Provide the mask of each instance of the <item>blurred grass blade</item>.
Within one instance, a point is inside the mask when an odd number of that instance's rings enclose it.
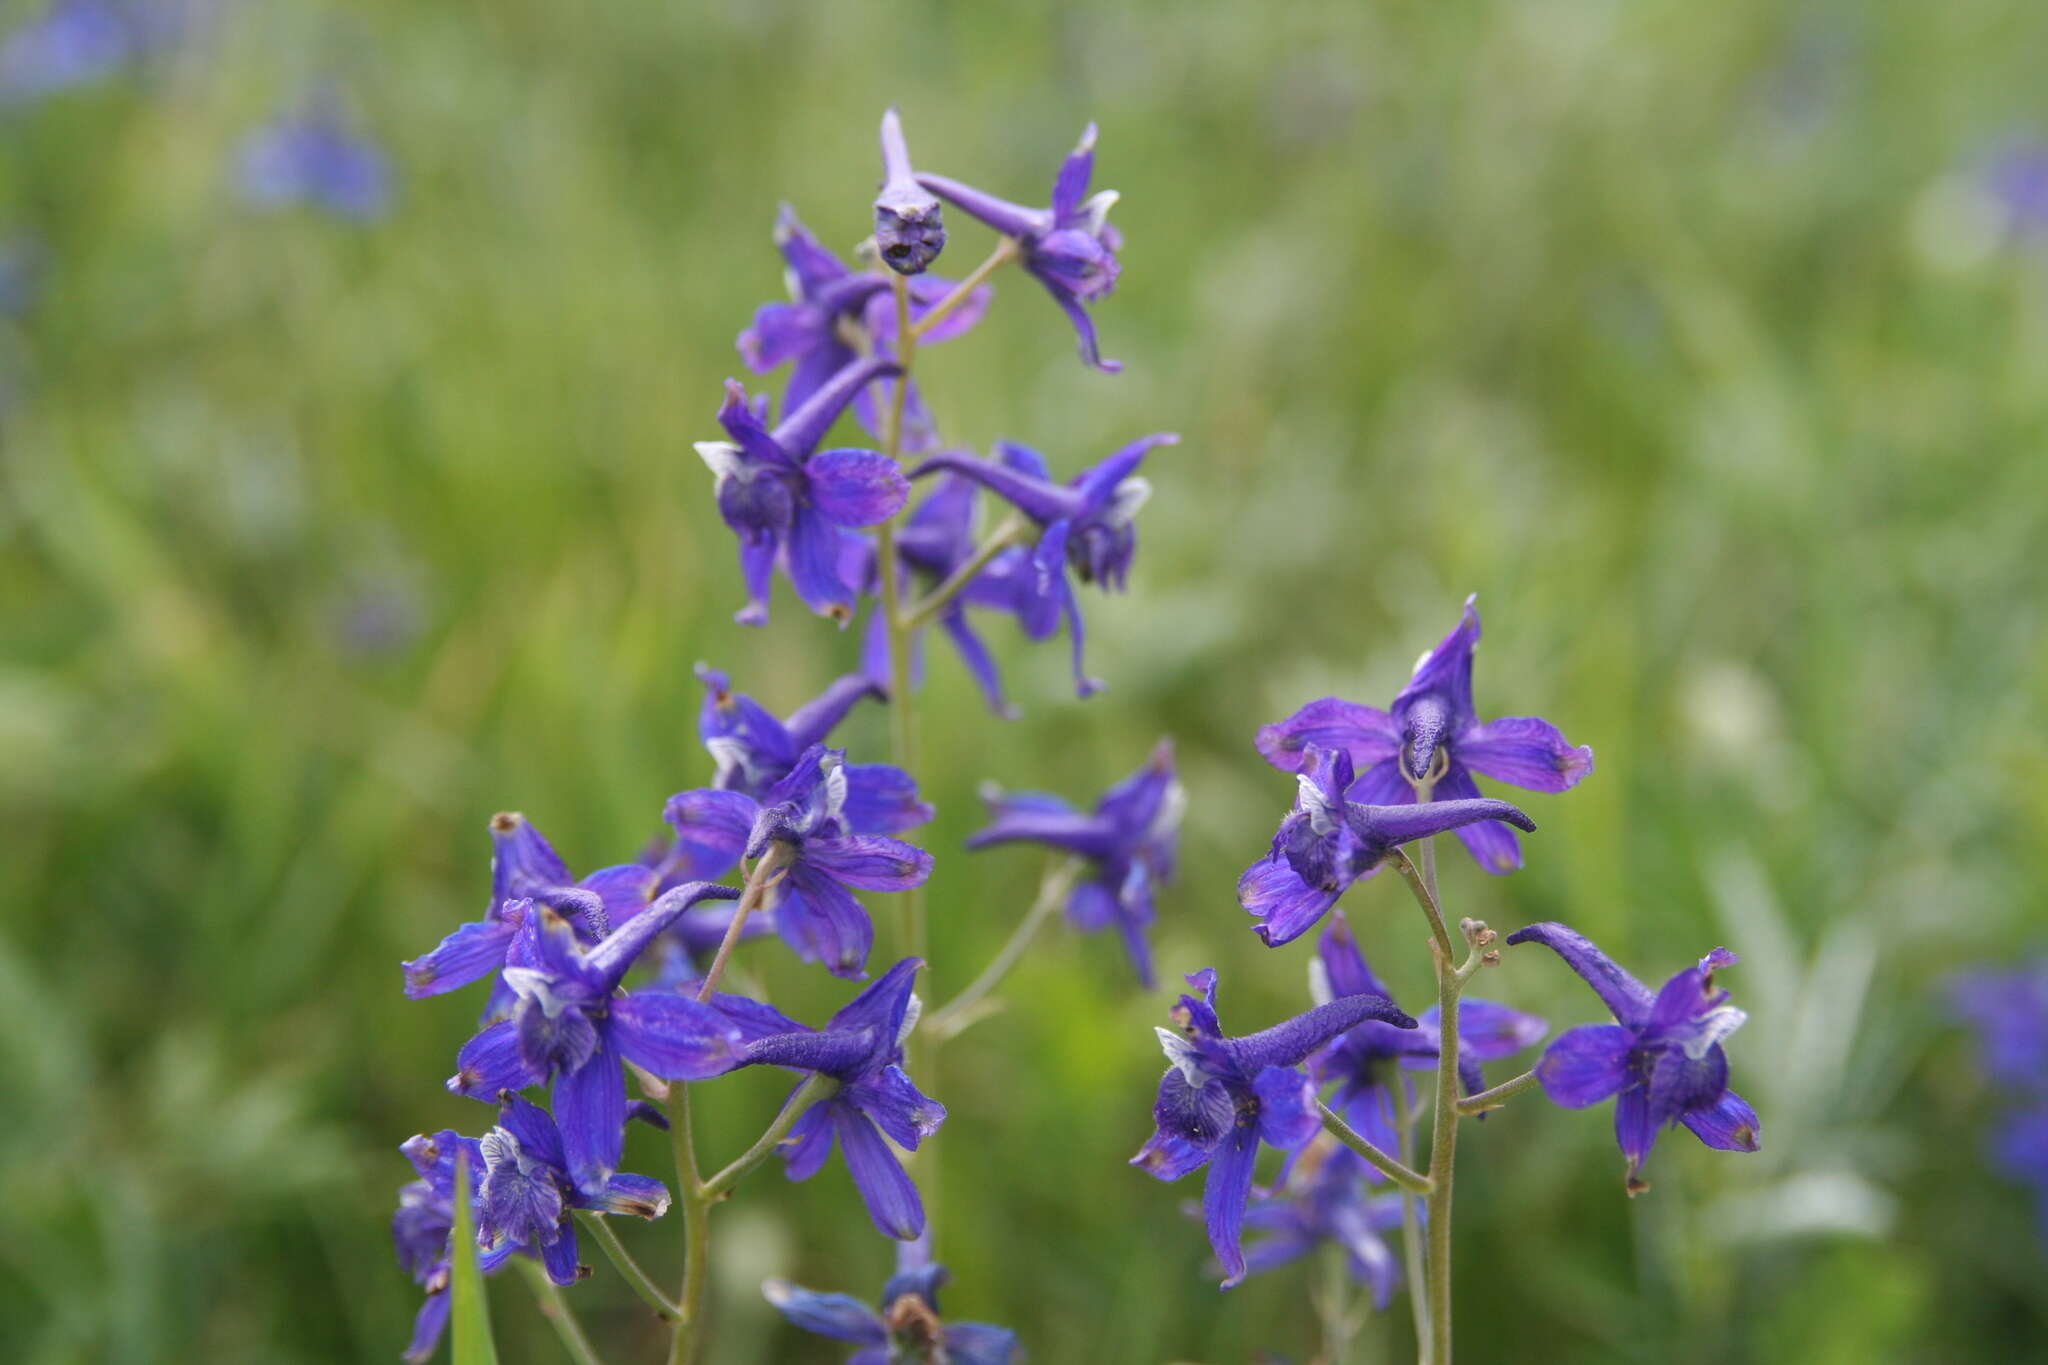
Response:
[[[466,1158],[458,1155],[454,1206],[452,1302],[450,1323],[453,1365],[497,1365],[498,1359],[491,1333],[486,1295],[477,1254],[476,1239],[471,1217],[470,1176]]]

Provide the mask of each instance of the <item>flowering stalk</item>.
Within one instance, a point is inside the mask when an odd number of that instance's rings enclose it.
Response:
[[[1319,1100],[1318,1107],[1324,1128],[1407,1191],[1426,1196],[1434,1192],[1433,1178],[1414,1170],[1401,1161],[1383,1151],[1352,1129],[1345,1120],[1325,1103]]]
[[[1082,869],[1079,860],[1069,858],[1048,872],[1043,880],[1037,898],[1013,931],[1012,936],[975,981],[930,1016],[925,1024],[936,1046],[966,1029],[983,1015],[975,1007],[1005,979],[1046,919],[1064,903]]]
[[[1478,1094],[1459,1100],[1457,1107],[1459,1114],[1467,1116],[1475,1116],[1502,1106],[1515,1095],[1538,1086],[1540,1082],[1535,1070],[1530,1070],[1508,1081]]]
[[[984,283],[996,270],[1016,257],[1020,248],[1015,239],[1004,235],[986,259],[903,334],[915,339],[924,336],[944,320],[946,316],[972,296],[975,289]],[[907,371],[909,363],[907,357],[904,362]]]
[[[1418,1365],[1433,1365],[1434,1357],[1428,1308],[1422,1295],[1413,1288],[1424,1284],[1425,1270],[1419,1199],[1404,1194],[1401,1201],[1402,1235],[1404,1270],[1411,1289],[1408,1296],[1417,1344]],[[1392,1087],[1398,1139],[1397,1154],[1404,1164],[1410,1160],[1414,1141],[1414,1106],[1410,1087],[1405,1077],[1398,1077]]]
[[[605,1218],[586,1211],[578,1211],[577,1220],[593,1237],[634,1291],[655,1313],[659,1320],[673,1322],[679,1317],[679,1309],[660,1290],[619,1239]]]
[[[519,1264],[536,1298],[540,1312],[554,1328],[566,1352],[577,1365],[601,1365],[600,1359],[558,1286],[554,1284],[540,1263],[523,1259]],[[603,1219],[593,1218],[590,1222],[601,1225]]]

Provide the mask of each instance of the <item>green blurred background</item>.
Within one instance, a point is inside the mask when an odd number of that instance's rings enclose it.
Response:
[[[1735,1080],[1764,1116],[1765,1152],[1744,1159],[1666,1137],[1645,1199],[1625,1200],[1608,1118],[1524,1099],[1461,1142],[1457,1284],[1463,1358],[1524,1361],[2005,1361],[2040,1353],[2048,1302],[2032,1206],[1982,1159],[1990,1096],[1939,997],[1946,972],[2035,942],[2048,886],[2042,547],[2048,540],[2048,226],[1989,190],[1992,159],[2048,129],[2048,10],[1998,3],[1299,3],[1283,5],[309,4],[225,5],[189,40],[86,86],[0,111],[0,238],[37,244],[38,296],[0,324],[0,1327],[8,1362],[395,1359],[418,1299],[387,1242],[402,1137],[486,1113],[440,1089],[478,1001],[406,1002],[397,965],[485,907],[491,812],[523,809],[580,871],[635,854],[669,794],[710,776],[694,733],[699,658],[785,711],[859,655],[781,589],[769,630],[742,630],[734,553],[698,458],[741,325],[781,284],[767,229],[781,199],[842,250],[866,231],[879,111],[899,101],[920,163],[1031,201],[1089,118],[1103,126],[1097,183],[1123,191],[1124,283],[1097,314],[1119,378],[1086,372],[1054,307],[1012,276],[977,334],[928,355],[927,394],[954,440],[1025,439],[1069,474],[1144,431],[1170,428],[1129,596],[1086,599],[1100,698],[1073,700],[1062,648],[992,632],[1026,717],[994,722],[946,651],[921,699],[937,994],[965,984],[1022,912],[1039,860],[1025,849],[965,855],[984,778],[1090,799],[1172,733],[1190,795],[1183,879],[1162,901],[1162,969],[1222,968],[1226,1023],[1243,1032],[1302,1008],[1308,948],[1261,950],[1231,890],[1292,796],[1249,746],[1254,728],[1332,691],[1383,705],[1474,590],[1486,615],[1481,712],[1545,714],[1598,753],[1598,772],[1567,798],[1533,797],[1528,869],[1499,880],[1446,856],[1446,904],[1504,927],[1564,917],[1654,982],[1719,942],[1740,951]],[[1014,981],[1013,1008],[954,1042],[929,1086],[952,1110],[936,1152],[951,1313],[1014,1325],[1044,1365],[1308,1357],[1310,1264],[1219,1294],[1187,1197],[1124,1166],[1147,1132],[1165,995],[1138,994],[1114,943],[1055,930]],[[890,1267],[838,1166],[804,1188],[764,1171],[719,1218],[717,1361],[834,1361],[841,1349],[783,1328],[757,1296],[765,1274],[871,1298]],[[394,199],[377,222],[252,210],[233,191],[240,141],[321,82],[392,160]],[[1427,996],[1421,924],[1387,879],[1348,901],[1373,960],[1411,1007]],[[1489,993],[1568,1027],[1602,1012],[1553,958],[1531,949],[1485,980]],[[781,1083],[748,1074],[709,1087],[701,1140],[716,1160],[759,1131]],[[659,1349],[645,1314],[606,1267],[573,1300],[619,1362]],[[847,991],[768,944],[746,962],[792,1013],[821,1016]],[[515,1277],[492,1287],[508,1360],[561,1358]],[[1402,1305],[1368,1327],[1354,1360],[1401,1360],[1413,1350]],[[624,1230],[665,1280],[678,1264],[679,1225]],[[841,732],[858,757],[885,752],[874,707]],[[660,1136],[635,1132],[628,1168],[667,1175]],[[945,265],[958,274],[987,240],[963,221]]]

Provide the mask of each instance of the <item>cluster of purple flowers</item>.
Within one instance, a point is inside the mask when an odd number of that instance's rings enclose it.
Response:
[[[876,1311],[853,1299],[770,1281],[767,1298],[798,1326],[860,1346],[854,1361],[1006,1365],[1017,1345],[1006,1328],[941,1320],[924,1203],[904,1161],[947,1117],[908,1075],[921,959],[905,954],[818,1029],[786,1016],[762,997],[720,989],[727,959],[742,940],[771,936],[839,978],[866,979],[876,934],[861,893],[913,891],[932,874],[932,855],[903,839],[935,814],[902,767],[850,762],[831,733],[865,699],[905,706],[924,626],[937,624],[955,644],[995,712],[1011,710],[971,611],[1007,613],[1032,640],[1070,634],[1077,691],[1099,686],[1082,671],[1083,624],[1074,582],[1123,589],[1136,551],[1135,515],[1150,491],[1137,468],[1170,435],[1148,435],[1063,483],[1037,451],[1004,442],[989,460],[945,445],[910,373],[916,349],[967,333],[987,310],[993,268],[1018,261],[1074,320],[1087,361],[1102,368],[1088,308],[1115,284],[1117,235],[1105,219],[1114,194],[1089,195],[1095,130],[1059,169],[1048,209],[1026,209],[950,179],[917,173],[893,109],[882,121],[883,176],[871,238],[851,263],[825,248],[785,205],[774,226],[792,298],[763,306],[737,340],[741,360],[757,375],[789,368],[779,404],[731,379],[715,416],[726,439],[699,443],[721,517],[738,539],[746,625],[766,625],[778,574],[812,611],[844,625],[874,601],[862,667],[780,717],[704,665],[699,729],[714,777],[664,804],[665,834],[633,860],[578,876],[522,815],[494,817],[492,890],[484,915],[404,966],[406,994],[421,999],[488,982],[479,1030],[458,1052],[449,1091],[495,1106],[496,1122],[475,1139],[448,1130],[404,1144],[420,1178],[403,1189],[394,1228],[400,1259],[427,1292],[408,1358],[425,1359],[449,1321],[457,1162],[469,1166],[479,1265],[488,1273],[525,1254],[559,1285],[584,1275],[574,1217],[663,1216],[672,1198],[660,1181],[620,1172],[628,1123],[676,1121],[628,1088],[658,1099],[747,1066],[777,1066],[798,1078],[779,1116],[751,1153],[709,1180],[682,1161],[678,1197],[696,1218],[759,1158],[779,1153],[791,1180],[807,1180],[839,1152],[877,1230],[899,1244],[898,1269]],[[1146,765],[1084,812],[1048,794],[990,794],[991,824],[969,847],[1031,841],[1061,854],[1068,919],[1083,932],[1115,928],[1148,985],[1155,888],[1172,879],[1183,796],[1164,740]],[[376,212],[386,195],[382,164],[343,134],[329,104],[251,144],[244,185],[262,203],[308,198],[352,217]],[[961,283],[926,273],[947,243],[946,205],[981,219],[1000,234],[990,261]],[[976,506],[985,490],[1012,509],[1002,528],[982,535]],[[883,449],[826,442],[849,411]],[[673,1315],[690,1319],[688,1286]]]
[[[2048,1237],[2048,958],[2039,958],[2012,968],[1981,968],[1959,974],[1950,985],[1951,1008],[1976,1032],[1984,1073],[2012,1108],[2000,1116],[1991,1141],[1992,1160],[2007,1176],[2033,1188],[2043,1235]]]

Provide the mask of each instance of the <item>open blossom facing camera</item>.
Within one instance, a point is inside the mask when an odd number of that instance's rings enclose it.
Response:
[[[780,844],[786,861],[773,903],[778,931],[802,959],[823,961],[835,976],[862,976],[873,941],[873,924],[851,891],[901,891],[923,884],[932,869],[932,855],[893,837],[856,832],[865,829],[903,829],[931,818],[931,808],[916,799],[916,787],[907,774],[885,765],[846,765],[843,751],[812,745],[792,769],[758,801],[741,791],[710,789],[680,793],[669,800],[666,816],[681,840],[712,853],[723,850],[735,864],[742,855],[758,859]]]
[[[1282,771],[1301,772],[1311,746],[1343,749],[1357,771],[1356,785],[1347,793],[1352,800],[1379,806],[1416,801],[1415,783],[1428,783],[1434,800],[1458,800],[1479,797],[1473,771],[1535,792],[1565,792],[1593,770],[1592,749],[1570,746],[1556,726],[1536,717],[1507,717],[1483,723],[1477,719],[1472,692],[1473,655],[1480,638],[1480,621],[1472,599],[1468,599],[1459,625],[1423,659],[1389,711],[1330,697],[1312,703],[1287,719],[1259,731],[1258,750]],[[1484,870],[1502,874],[1522,865],[1518,839],[1502,823],[1489,822],[1462,826],[1457,834]]]
[[[1121,269],[1116,253],[1122,244],[1119,232],[1107,222],[1107,214],[1119,196],[1112,190],[1089,196],[1097,129],[1090,123],[1075,150],[1065,159],[1055,180],[1050,208],[1029,209],[941,175],[918,175],[918,182],[1018,244],[1024,266],[1047,290],[1075,326],[1083,359],[1090,365],[1112,373],[1121,369],[1121,363],[1101,357],[1089,306],[1113,290]]]
[[[1083,933],[1116,927],[1146,990],[1153,986],[1152,956],[1146,936],[1154,917],[1153,886],[1172,880],[1186,795],[1176,775],[1171,740],[1161,740],[1147,764],[1104,794],[1091,813],[1083,813],[1058,796],[1040,793],[1008,793],[998,790],[985,794],[993,823],[967,840],[968,849],[977,849],[1012,842],[1031,842],[1070,852],[1083,861],[1085,872],[1066,901],[1069,921]]]
[[[850,1295],[809,1290],[782,1280],[768,1280],[763,1286],[764,1297],[792,1323],[805,1331],[863,1347],[847,1359],[846,1365],[1009,1365],[1020,1358],[1015,1332],[991,1324],[947,1321],[940,1316],[938,1291],[951,1277],[943,1265],[926,1263],[902,1268],[886,1283],[878,1311]]]
[[[1176,1028],[1156,1030],[1170,1065],[1161,1082],[1154,1110],[1156,1131],[1130,1163],[1161,1180],[1172,1181],[1209,1165],[1203,1206],[1211,1245],[1226,1271],[1225,1288],[1240,1282],[1248,1272],[1240,1241],[1259,1142],[1290,1152],[1308,1143],[1320,1129],[1315,1085],[1299,1065],[1331,1038],[1371,1018],[1405,1029],[1416,1023],[1383,996],[1360,995],[1341,998],[1258,1033],[1235,1038],[1222,1035],[1215,1007],[1217,973],[1212,967],[1189,975],[1187,981],[1201,996],[1182,995],[1173,1015]]]
[[[1508,821],[1528,831],[1536,828],[1528,816],[1506,802],[1487,798],[1435,801],[1422,805],[1368,805],[1344,798],[1347,791],[1357,791],[1348,751],[1325,749],[1312,743],[1304,747],[1298,769],[1296,806],[1280,825],[1267,856],[1251,866],[1239,880],[1238,893],[1243,908],[1261,921],[1254,929],[1271,948],[1291,941],[1314,926],[1356,881],[1372,875],[1395,847],[1486,821]]]
[[[1682,1122],[1708,1147],[1752,1153],[1760,1148],[1760,1120],[1748,1103],[1728,1086],[1728,1063],[1721,1044],[1747,1017],[1714,982],[1715,971],[1735,964],[1735,954],[1721,947],[1674,976],[1655,994],[1581,935],[1556,921],[1528,926],[1507,937],[1509,945],[1535,941],[1551,948],[1597,993],[1616,1018],[1615,1024],[1579,1026],[1563,1034],[1547,1048],[1535,1072],[1547,1096],[1565,1108],[1584,1108],[1614,1097],[1616,1139],[1627,1161],[1627,1186],[1632,1195],[1648,1188],[1639,1175],[1663,1127]]]

